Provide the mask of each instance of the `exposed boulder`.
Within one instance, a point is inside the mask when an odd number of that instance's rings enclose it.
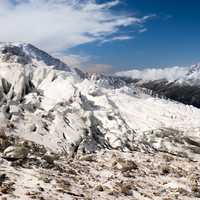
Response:
[[[10,144],[8,137],[7,137],[3,128],[1,128],[0,131],[0,150],[1,152],[5,150]]]
[[[54,164],[54,161],[58,159],[58,157],[55,153],[47,151],[42,158],[48,162],[46,163],[53,164]]]
[[[3,155],[2,157],[8,160],[15,160],[24,159],[28,156],[29,150],[28,148],[22,145],[19,145],[15,146],[10,146],[4,150]]]

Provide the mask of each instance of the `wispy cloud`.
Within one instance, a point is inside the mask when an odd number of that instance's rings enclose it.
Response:
[[[99,64],[95,63],[97,64],[91,64],[86,66],[82,68],[81,69],[86,72],[93,73],[99,73],[108,74],[113,73],[114,70],[112,65],[106,64]]]
[[[128,35],[121,35],[119,36],[115,36],[108,38],[105,39],[101,41],[101,44],[114,41],[123,41],[132,39],[135,37]]]
[[[85,72],[94,73],[103,73],[105,74],[114,73],[115,71],[114,67],[111,65],[103,63],[95,63],[93,59],[94,58],[87,55],[83,55],[71,54],[66,55],[65,53],[57,53],[53,55],[60,59],[64,62],[71,67],[78,68]]]
[[[119,0],[112,0],[106,3],[99,4],[94,0],[15,0],[15,4],[12,0],[0,0],[0,24],[1,28],[0,35],[0,40],[3,42],[12,41],[29,42],[51,52],[60,52],[67,48],[70,48],[78,45],[96,41],[103,41],[110,37],[113,40],[123,40],[130,39],[130,36],[123,36],[114,37],[122,28],[137,24],[144,24],[151,16],[138,17],[127,14],[114,14],[111,9],[121,3]]]
[[[133,37],[126,35],[120,35],[122,36],[117,36],[112,38],[112,40],[120,40],[120,41],[132,39]]]
[[[146,81],[155,80],[165,79],[169,81],[174,81],[181,78],[187,74],[188,72],[188,68],[184,67],[180,67],[176,66],[175,67],[161,68],[153,68],[145,69],[141,70],[135,69],[128,71],[117,72],[116,75],[121,76],[125,76],[130,77],[134,79],[141,79]]]
[[[143,33],[147,31],[147,28],[143,28],[138,31],[139,33]]]
[[[54,54],[54,56],[60,59],[68,65],[75,68],[83,68],[89,65],[90,65],[91,61],[91,57],[87,55],[70,54],[61,53],[58,53]]]

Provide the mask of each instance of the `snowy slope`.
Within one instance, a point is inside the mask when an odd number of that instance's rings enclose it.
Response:
[[[117,81],[117,87],[113,87],[116,83],[116,79],[102,77],[98,79],[94,77],[82,78],[72,69],[67,66],[63,68],[63,64],[56,64],[61,62],[56,60],[47,54],[30,45],[22,44],[1,44],[0,59],[0,101],[1,103],[0,122],[7,131],[8,134],[16,135],[43,145],[56,152],[63,152],[68,155],[96,152],[101,149],[117,149],[125,151],[129,151],[138,150],[147,152],[164,151],[180,155],[184,154],[197,159],[200,139],[200,110],[196,108],[167,100],[152,97],[148,95],[144,94],[142,90],[134,86],[126,86],[121,79]]]

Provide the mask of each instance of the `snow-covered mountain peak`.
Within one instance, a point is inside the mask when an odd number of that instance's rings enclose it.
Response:
[[[0,46],[0,61],[4,63],[16,63],[23,64],[23,65],[31,63],[31,59],[30,58],[23,50],[23,48],[16,44],[15,45],[11,43],[1,43]]]
[[[53,69],[65,71],[70,72],[74,70],[69,67],[69,66],[58,59],[53,57],[47,53],[28,43],[0,43],[0,60],[1,62],[10,63],[15,63],[24,65],[28,64],[32,64],[38,67],[48,67]]]

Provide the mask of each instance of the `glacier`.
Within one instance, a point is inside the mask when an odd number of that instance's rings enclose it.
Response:
[[[56,58],[29,44],[17,43],[1,43],[0,48],[0,98],[1,112],[0,121],[3,127],[9,135],[16,135],[43,145],[55,152],[61,152],[67,155],[72,156],[84,153],[93,153],[102,149],[113,149],[128,152],[136,150],[147,152],[152,152],[161,151],[198,159],[200,150],[200,110],[192,106],[188,106],[177,102],[151,96],[143,91],[143,89],[133,84],[129,85],[121,78],[95,75],[91,75],[85,74],[79,70],[72,68]],[[12,129],[8,124],[12,124]]]

